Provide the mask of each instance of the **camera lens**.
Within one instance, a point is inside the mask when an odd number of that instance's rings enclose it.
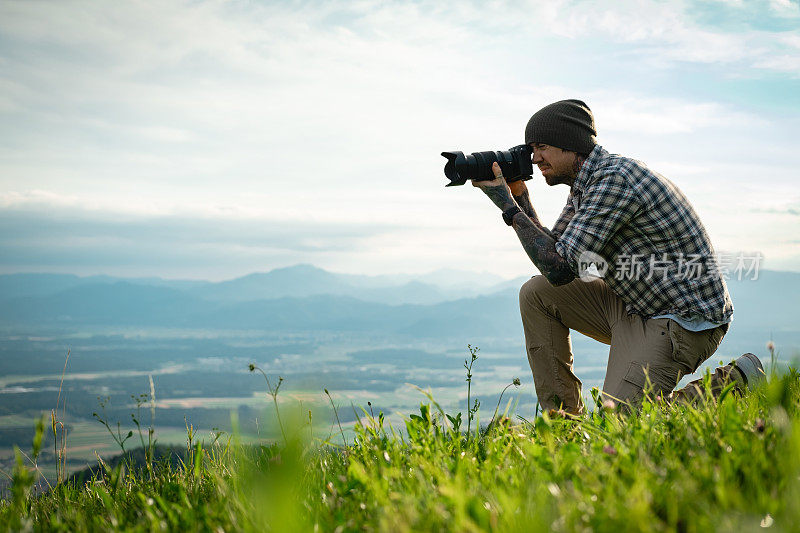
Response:
[[[493,151],[475,152],[467,156],[461,151],[440,153],[448,160],[443,171],[450,182],[447,186],[463,185],[469,180],[486,181],[494,179],[494,175],[492,171],[492,164],[497,161],[507,181],[516,181],[522,179],[526,180],[531,178],[532,174],[531,149],[528,145],[518,145],[506,151]]]

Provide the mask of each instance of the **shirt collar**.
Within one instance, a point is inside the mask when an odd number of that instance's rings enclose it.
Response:
[[[582,165],[572,187],[572,191],[576,191],[583,192],[586,188],[592,175],[608,152],[599,145],[595,145],[595,146]]]

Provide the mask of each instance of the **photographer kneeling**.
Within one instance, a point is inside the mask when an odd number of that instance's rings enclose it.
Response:
[[[571,186],[565,207],[552,229],[544,227],[533,208],[524,180],[507,184],[497,163],[492,166],[494,181],[473,181],[503,213],[503,220],[515,230],[527,255],[542,274],[526,282],[520,290],[520,305],[528,359],[532,370],[537,395],[542,409],[561,409],[577,415],[584,410],[580,381],[573,371],[573,358],[569,333],[571,328],[610,346],[602,397],[635,406],[647,390],[659,396],[692,399],[703,393],[700,379],[673,393],[682,376],[692,373],[716,351],[732,320],[733,306],[705,229],[685,195],[672,183],[638,161],[609,153],[596,143],[594,118],[588,106],[580,100],[564,100],[549,105],[532,115],[525,130],[525,143],[533,149],[532,160],[550,186],[565,184]],[[733,379],[740,390],[764,374],[757,356],[747,353],[729,365],[717,369],[712,377],[712,391],[717,392]],[[591,262],[602,277],[587,275],[585,266]]]

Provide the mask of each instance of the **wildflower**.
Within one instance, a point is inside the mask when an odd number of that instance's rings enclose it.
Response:
[[[618,453],[615,447],[614,447],[610,445],[606,445],[603,449],[603,452],[607,454],[612,456],[616,456]]]
[[[775,350],[775,343],[771,340],[767,342],[766,345],[767,350],[771,352]]]
[[[255,364],[251,363],[248,366],[250,372],[254,372],[256,367],[255,368]]]
[[[520,378],[516,377],[513,380],[513,384],[516,386],[520,386],[521,384]]]
[[[502,416],[496,420],[495,424],[499,426],[503,426],[507,427],[511,425],[511,419],[505,416]]]
[[[756,420],[754,428],[757,432],[762,433],[765,431],[765,421],[760,418]]]
[[[602,404],[602,407],[607,410],[613,410],[617,407],[614,401],[610,399],[605,399]]]

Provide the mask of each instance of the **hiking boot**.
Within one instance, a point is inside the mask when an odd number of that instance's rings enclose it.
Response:
[[[742,389],[753,389],[759,382],[765,378],[765,374],[762,363],[757,356],[752,353],[746,353],[731,363],[734,368],[733,371],[737,373],[742,379],[743,385]]]

